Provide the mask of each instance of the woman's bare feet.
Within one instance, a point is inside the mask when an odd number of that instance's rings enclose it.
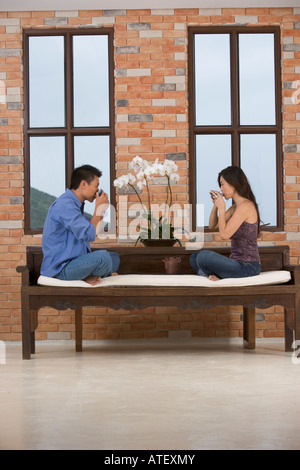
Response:
[[[219,278],[218,277],[214,275],[210,275],[209,278],[209,279],[213,281],[217,281],[221,279]]]
[[[89,283],[89,284],[94,286],[100,284],[102,280],[102,278],[97,276],[90,276],[83,280],[88,283]]]

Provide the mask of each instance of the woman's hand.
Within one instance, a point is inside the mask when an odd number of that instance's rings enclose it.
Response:
[[[223,209],[224,211],[226,207],[226,205],[222,195],[217,191],[212,191],[214,190],[210,191],[211,198],[214,205],[219,211]]]
[[[211,190],[209,193],[211,197],[212,202],[214,203],[216,196],[216,191]]]

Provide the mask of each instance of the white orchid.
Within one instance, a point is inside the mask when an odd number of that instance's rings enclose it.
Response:
[[[146,180],[144,179],[142,180],[137,182],[137,185],[136,185],[138,189],[142,191],[144,186],[146,186]]]
[[[157,162],[155,163],[154,164],[155,172],[161,176],[165,176],[165,174],[166,174],[164,165],[161,163]]]
[[[140,190],[147,185],[154,175],[167,176],[169,183],[177,183],[180,178],[177,172],[178,166],[171,160],[166,159],[163,163],[159,162],[158,157],[152,165],[147,161],[138,156],[136,156],[129,165],[131,169],[133,169],[136,174],[136,177],[130,173],[122,176],[118,178],[114,181],[114,186],[118,188],[126,188],[133,185],[137,179],[138,180],[137,185]]]
[[[178,169],[178,166],[171,160],[165,160],[163,164],[164,170],[165,170],[165,174],[166,176],[170,176],[172,174],[176,173]]]
[[[133,174],[128,173],[130,174],[120,176],[120,177],[115,180],[114,181],[114,186],[118,188],[122,188],[126,189],[129,185],[130,186],[134,184],[136,179]]]
[[[154,175],[165,176],[167,180],[166,191],[166,200],[165,205],[168,209],[163,217],[161,217],[155,222],[157,225],[157,229],[161,235],[163,227],[167,227],[170,232],[170,237],[173,238],[174,228],[170,222],[170,208],[172,205],[172,191],[171,184],[178,182],[180,178],[177,172],[178,166],[171,160],[166,159],[162,164],[158,158],[151,164],[137,155],[132,161],[129,166],[134,172],[136,176],[135,176],[130,173],[117,178],[114,182],[114,186],[118,188],[126,189],[129,187],[134,190],[142,206],[145,207],[142,201],[138,190],[142,192],[145,186],[148,197],[148,208],[145,213],[145,217],[148,222],[148,226],[145,233],[148,238],[151,238],[153,227],[153,216],[151,212],[151,200],[149,187],[152,182]]]
[[[130,169],[133,169],[136,174],[137,179],[140,180],[148,179],[157,174],[157,175],[170,177],[172,174],[172,181],[178,182],[179,178],[179,175],[175,176],[178,169],[178,166],[171,160],[166,159],[163,163],[159,162],[159,159],[157,158],[154,163],[151,164],[147,161],[138,156],[136,156],[129,165]]]
[[[156,169],[154,165],[150,165],[145,168],[144,173],[145,178],[149,179],[149,178],[153,177],[156,173]]]
[[[177,183],[178,182],[180,178],[178,174],[176,173],[171,173],[170,176],[170,181],[173,182]]]
[[[178,168],[176,164],[172,161],[167,159],[162,163],[158,161],[158,159],[156,159],[156,160],[152,165],[152,167],[154,171],[154,173],[158,174],[161,176],[168,176],[166,177],[173,175],[177,172]],[[177,178],[173,178],[174,181]],[[179,176],[178,174],[178,178],[179,180]]]
[[[139,167],[139,168],[136,175],[137,179],[142,181],[147,180],[151,180],[151,179],[157,172],[155,166],[155,165],[146,164],[148,165],[143,167],[144,168]],[[147,184],[147,181],[144,183]]]
[[[137,173],[146,169],[149,165],[149,163],[145,160],[138,156],[136,156],[129,165],[130,169],[132,169]]]
[[[145,171],[141,170],[137,172],[136,176],[137,180],[144,180],[145,178],[144,172]]]

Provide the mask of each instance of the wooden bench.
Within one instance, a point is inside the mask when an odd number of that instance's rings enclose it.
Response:
[[[22,285],[21,289],[22,303],[22,345],[23,359],[30,359],[35,352],[35,331],[38,326],[38,312],[40,308],[48,306],[58,310],[73,309],[75,313],[75,327],[76,351],[82,351],[82,308],[90,306],[129,310],[163,306],[173,306],[192,309],[239,305],[243,307],[243,333],[244,345],[249,349],[255,349],[255,308],[262,309],[281,304],[284,308],[285,336],[285,351],[291,351],[293,340],[300,340],[300,266],[290,266],[289,246],[259,247],[263,271],[289,270],[291,274],[291,280],[287,283],[276,285],[264,285],[240,287],[210,287],[164,286],[116,286],[87,288],[83,287],[61,287],[43,286],[36,284],[40,274],[40,267],[42,259],[42,248],[29,246],[27,250],[27,266],[18,266],[17,271],[22,274]],[[189,259],[192,251],[181,247],[161,248],[128,247],[112,246],[101,248],[119,253],[121,261],[119,270],[119,274],[151,274],[156,275],[165,273],[164,258],[176,256],[181,258],[181,274],[192,274]],[[208,248],[228,256],[230,252],[230,247],[215,247]]]

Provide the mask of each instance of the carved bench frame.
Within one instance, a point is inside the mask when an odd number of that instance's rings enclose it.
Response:
[[[289,283],[269,286],[225,287],[161,287],[139,286],[135,287],[115,286],[92,288],[59,287],[41,286],[37,285],[42,255],[41,247],[27,247],[27,266],[18,266],[17,271],[22,273],[22,347],[23,359],[30,359],[35,352],[35,331],[38,326],[38,312],[40,308],[48,306],[58,310],[73,309],[75,313],[75,331],[76,351],[82,351],[82,309],[89,306],[129,310],[163,306],[174,306],[185,309],[213,308],[217,306],[230,306],[239,305],[243,307],[243,338],[245,347],[249,349],[255,349],[255,308],[265,309],[277,305],[282,305],[284,309],[285,337],[285,351],[291,351],[293,340],[300,340],[300,266],[290,266],[289,261],[289,246],[284,246],[259,247],[262,263],[262,270],[267,271],[284,269],[291,271],[292,279]],[[181,248],[155,248],[123,247],[116,246],[101,248],[119,252],[121,260],[119,274],[164,274],[163,258],[170,256],[177,256],[181,258],[182,273],[190,274],[189,258],[192,252]],[[229,256],[230,248],[223,247],[208,248]]]

